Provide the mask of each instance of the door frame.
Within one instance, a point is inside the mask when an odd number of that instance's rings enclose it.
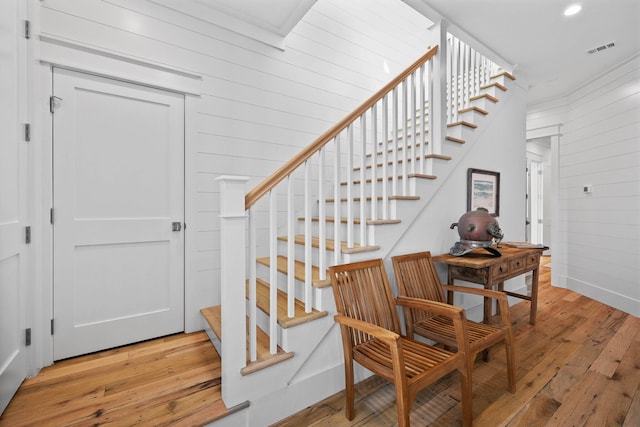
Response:
[[[53,158],[54,246],[54,356],[57,360],[184,331],[184,264],[185,258],[184,231],[172,231],[171,221],[184,221],[184,95],[173,92],[69,70],[53,66],[53,91],[60,99],[60,108],[53,108]],[[89,172],[81,167],[85,160],[98,159],[90,152],[85,152],[88,158],[82,156],[74,141],[74,130],[83,129],[79,142],[117,155],[101,166],[108,175],[119,172],[118,158],[133,157],[126,162],[129,167],[151,161],[157,166],[150,166],[168,186],[164,189],[140,175],[146,186],[134,185],[136,192],[130,193],[124,180],[115,188],[108,179],[102,182],[106,197],[114,197],[113,202],[96,211],[93,204],[86,205],[82,200],[93,200],[91,196],[76,198],[75,170]],[[107,289],[113,287],[99,278],[91,279],[92,273],[76,258],[87,251],[100,250],[102,255],[90,257],[96,269],[109,268],[112,263],[105,264],[103,256],[133,250],[140,259],[129,266],[142,280],[119,289],[139,302],[123,311],[116,302],[118,297]],[[112,105],[125,105],[137,119],[127,122],[134,134],[139,133],[141,126],[158,137],[146,138],[138,144],[128,131],[123,134],[121,129],[105,140],[105,135],[94,135],[95,131],[109,133],[99,119],[83,116],[93,124],[88,127],[80,119],[83,108],[96,108],[104,114],[119,114]],[[119,200],[120,193],[137,198],[153,187],[161,198],[148,199],[155,208],[151,213],[140,204],[140,210],[129,211]],[[167,275],[156,276],[155,280],[146,279],[146,262],[155,271],[156,256],[150,256],[150,250],[167,259],[170,267]],[[95,291],[75,295],[73,284],[83,270],[88,282],[79,281],[76,285],[88,286]],[[83,310],[86,304],[113,308],[97,318]],[[90,295],[105,292],[113,298],[106,306]],[[170,128],[160,134],[157,120],[162,120],[166,113],[171,124]],[[111,279],[129,281],[130,273],[122,270]],[[118,151],[112,151],[112,137],[126,141],[126,145],[116,144]],[[154,298],[155,289],[159,289],[167,300]],[[140,171],[138,167],[127,179],[136,180]],[[78,97],[86,93],[88,103],[83,106]],[[68,305],[75,299],[81,305],[75,309]],[[91,235],[77,234],[84,226]],[[81,205],[89,209],[83,216]],[[97,189],[92,187],[84,189],[92,193]],[[105,227],[113,228],[112,232],[104,232]],[[144,117],[156,117],[152,123]]]
[[[170,69],[159,70],[155,64],[142,62],[125,57],[115,57],[110,53],[72,48],[54,60],[40,56],[38,63],[32,66],[34,86],[31,102],[34,107],[34,122],[38,133],[31,138],[40,142],[34,147],[35,166],[32,170],[34,186],[30,191],[33,202],[34,231],[39,238],[29,280],[30,302],[27,315],[36,326],[32,334],[34,349],[30,362],[29,376],[35,375],[42,367],[52,365],[54,360],[52,327],[53,311],[53,229],[50,219],[50,210],[53,205],[53,117],[49,110],[49,99],[53,90],[53,67],[63,68],[129,83],[177,93],[184,96],[184,224],[195,224],[196,168],[196,132],[197,106],[200,101],[201,76]],[[184,293],[185,333],[203,329],[199,314],[199,303],[208,296],[195,286],[196,227],[187,227],[184,231]],[[101,63],[100,73],[91,66],[80,66],[76,64],[92,64]],[[123,62],[129,72],[122,75]],[[42,46],[47,44],[40,40]],[[32,26],[37,26],[37,20]]]

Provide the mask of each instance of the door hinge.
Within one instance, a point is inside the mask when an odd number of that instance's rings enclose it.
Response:
[[[50,322],[50,325],[51,335],[54,335],[54,319],[52,318]]]
[[[24,24],[24,36],[26,39],[30,39],[31,35],[31,25],[29,20],[25,20]]]
[[[29,123],[25,123],[24,128],[24,138],[26,142],[29,142],[31,139],[31,132],[30,125]]]
[[[31,228],[30,226],[26,226],[25,229],[25,242],[26,244],[30,244],[31,242]]]
[[[26,346],[30,346],[31,344],[31,328],[27,328],[25,331],[25,344]]]
[[[50,222],[53,226],[54,222],[54,208],[50,208]]]
[[[54,113],[55,108],[60,106],[61,105],[57,102],[60,101],[62,101],[62,98],[52,95],[51,97],[50,95],[50,100],[49,104],[51,114],[52,113]]]

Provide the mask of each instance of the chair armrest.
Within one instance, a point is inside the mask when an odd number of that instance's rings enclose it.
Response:
[[[443,290],[478,295],[495,299],[497,300],[500,308],[500,316],[504,325],[511,325],[508,301],[506,293],[489,289],[447,285],[443,285]]]
[[[396,303],[401,306],[414,309],[418,309],[430,312],[438,315],[442,315],[454,319],[465,319],[466,315],[464,309],[451,305],[434,301],[402,296],[396,297]]]
[[[451,318],[454,325],[458,351],[469,355],[469,342],[465,310],[459,307],[439,302],[415,298],[401,296],[396,299],[396,303],[401,306],[415,309],[424,310],[439,315]]]
[[[394,332],[373,324],[346,316],[342,315],[335,315],[334,320],[341,325],[352,328],[373,336],[391,346],[396,346],[400,338],[400,335]]]

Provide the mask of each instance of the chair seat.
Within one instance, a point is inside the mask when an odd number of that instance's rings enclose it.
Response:
[[[457,348],[455,331],[453,323],[450,318],[435,315],[421,320],[414,324],[414,330],[417,334],[429,339],[436,341],[448,346]],[[480,348],[484,348],[488,343],[501,341],[504,336],[504,332],[501,328],[485,324],[472,321],[467,321],[467,327],[470,349],[474,352]]]
[[[455,357],[455,353],[442,349],[430,346],[403,337],[399,339],[404,352],[405,368],[406,377],[410,379],[447,361]],[[386,375],[380,375],[389,381],[393,381],[393,374],[390,347],[376,339],[372,339],[353,348],[354,359],[365,366],[375,362],[379,369],[382,368]]]

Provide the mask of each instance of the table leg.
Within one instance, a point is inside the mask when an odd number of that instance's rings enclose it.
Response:
[[[504,281],[498,283],[498,287],[497,290],[501,292],[504,292]],[[499,303],[496,299],[496,312],[498,315],[502,313],[500,313],[500,308]]]
[[[485,324],[491,324],[492,308],[492,302],[491,298],[483,297],[484,301],[484,307],[483,320]],[[482,350],[482,358],[485,362],[489,361],[489,354],[488,349]],[[489,283],[485,283],[484,286],[485,289],[492,289],[493,285]]]
[[[537,268],[533,270],[532,281],[531,295],[530,316],[530,324],[534,325],[536,322],[537,307],[538,291],[538,285],[539,269]]]

